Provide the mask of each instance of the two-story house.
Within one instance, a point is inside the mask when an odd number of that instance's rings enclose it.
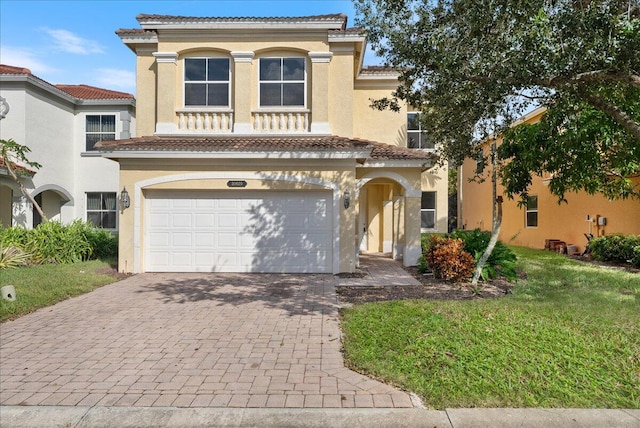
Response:
[[[447,170],[433,168],[433,153],[421,133],[414,113],[375,110],[370,107],[371,100],[390,95],[397,86],[398,73],[382,67],[363,67],[366,34],[358,28],[348,28],[345,14],[315,16],[275,18],[235,18],[138,15],[141,28],[117,30],[118,36],[137,56],[137,137],[98,144],[103,156],[119,162],[121,186],[128,192],[121,206],[120,225],[119,270],[128,272],[197,271],[264,272],[352,272],[357,267],[359,251],[383,252],[404,260],[405,265],[415,265],[421,253],[420,230],[447,231]]]
[[[588,241],[584,234],[596,236],[619,234],[640,234],[640,201],[634,198],[615,200],[610,200],[600,194],[589,194],[585,191],[565,193],[566,202],[558,203],[557,197],[550,192],[548,185],[550,177],[547,172],[540,176],[534,175],[529,191],[529,196],[524,206],[518,205],[517,200],[504,199],[500,239],[505,243],[541,249],[552,240],[562,241],[562,248],[569,247],[578,252],[583,252]],[[490,174],[490,166],[468,158],[460,168],[458,192],[458,219],[460,228],[491,230],[493,221],[492,186],[489,180],[479,183],[471,179],[478,173]],[[533,110],[514,124],[526,123],[531,124],[539,122],[547,109],[543,107]],[[628,177],[636,187],[640,187],[640,177]],[[490,151],[489,142],[484,142],[485,156]],[[498,184],[497,189],[498,195],[503,195],[503,188]],[[496,137],[496,144],[500,145],[502,141],[501,135]]]
[[[117,165],[101,157],[94,147],[97,141],[130,138],[135,133],[135,98],[130,94],[83,85],[53,85],[33,75],[29,69],[8,65],[0,65],[0,103],[2,107],[2,117],[0,121],[0,139],[7,140],[11,139],[30,148],[29,159],[43,166],[23,179],[26,188],[42,208],[47,218],[67,223],[75,219],[88,220],[101,227],[114,231],[118,229],[117,200],[119,174]],[[0,218],[2,227],[19,226],[30,228],[40,223],[42,219],[9,175],[4,164],[4,160],[0,160]]]

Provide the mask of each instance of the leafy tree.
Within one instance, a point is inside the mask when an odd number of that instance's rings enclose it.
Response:
[[[540,124],[517,127],[507,134],[498,152],[499,162],[508,161],[500,176],[508,196],[520,195],[524,201],[533,174],[551,173],[550,190],[562,200],[566,191],[602,192],[610,197],[640,196],[640,190],[628,177],[640,173],[640,8],[637,0],[356,0],[357,23],[365,27],[378,54],[401,73],[400,85],[393,99],[374,100],[374,106],[397,108],[399,98],[422,110],[423,127],[442,143],[441,157],[459,164],[467,157],[481,154],[477,142],[506,131],[511,123],[534,105],[546,106],[548,110]]]
[[[519,195],[524,202],[534,175],[551,174],[549,189],[562,201],[566,192],[581,190],[591,193],[600,192],[612,198],[640,197],[640,189],[629,177],[640,174],[640,10],[638,0],[355,0],[357,24],[365,27],[375,52],[400,72],[400,84],[393,97],[373,101],[373,107],[398,109],[400,99],[421,110],[422,129],[431,133],[440,144],[441,162],[448,160],[459,166],[466,157],[486,157],[479,142],[492,140],[492,136],[503,134],[503,143],[491,154],[492,175],[497,173],[508,197]],[[547,110],[540,124],[509,126],[533,106],[545,106]],[[494,192],[493,236],[498,238],[500,207]]]
[[[40,206],[33,197],[27,190],[22,182],[21,178],[25,176],[29,176],[29,172],[17,165],[16,161],[35,169],[42,168],[39,163],[31,161],[27,158],[27,154],[31,151],[27,146],[19,144],[12,139],[6,140],[2,139],[0,142],[0,157],[4,160],[4,164],[10,176],[13,180],[18,185],[21,192],[33,205],[40,215],[43,221],[49,221]]]

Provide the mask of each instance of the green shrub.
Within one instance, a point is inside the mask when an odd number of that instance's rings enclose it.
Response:
[[[109,258],[114,258],[117,256],[118,246],[118,239],[116,235],[106,230],[96,227],[89,223],[85,223],[84,234],[91,248],[91,257],[100,259]]]
[[[109,231],[95,227],[92,223],[77,220],[69,224],[64,225],[56,221],[45,222],[30,230],[19,227],[6,228],[0,229],[0,247],[14,247],[30,255],[29,263],[73,263],[94,258],[112,258],[116,256],[118,245],[116,236]]]
[[[439,279],[456,281],[456,282],[468,279],[472,276],[474,270],[475,264],[473,257],[463,249],[463,241],[459,239],[454,239],[433,235],[429,238],[428,249],[426,255],[426,261],[434,273],[434,276]]]
[[[631,260],[631,264],[636,267],[640,267],[640,245],[636,246],[635,246],[633,250],[634,254],[632,259]]]
[[[624,235],[608,235],[592,239],[590,243],[591,255],[595,260],[625,263],[630,263],[636,266],[640,266],[640,262],[637,247],[640,247],[640,236],[634,235],[622,236]]]
[[[23,249],[26,245],[30,231],[21,227],[17,226],[16,227],[0,228],[0,246],[5,247],[14,247]]]
[[[27,243],[27,250],[31,252],[35,261],[39,263],[73,263],[88,260],[91,255],[92,250],[84,232],[85,225],[81,221],[77,220],[67,225],[64,225],[56,221],[50,221],[42,223],[35,228],[30,234]]]
[[[517,258],[514,252],[500,241],[498,241],[483,268],[482,277],[485,281],[500,276],[504,277],[510,281],[517,280],[517,273],[515,269]],[[477,263],[487,247],[491,237],[491,233],[487,231],[482,231],[478,229],[472,230],[457,230],[450,234],[450,238],[461,239],[464,243],[464,250],[472,255]]]

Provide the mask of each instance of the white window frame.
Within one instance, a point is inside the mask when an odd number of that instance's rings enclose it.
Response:
[[[529,195],[525,207],[525,224],[526,228],[537,228],[539,224],[539,204],[538,206],[539,201],[537,195]],[[535,225],[529,225],[529,213],[535,213]],[[534,210],[529,207],[529,202],[531,198],[535,198],[536,206]]]
[[[423,191],[421,195],[420,223],[421,231],[432,231],[437,229],[437,191]],[[433,228],[426,228],[422,226],[422,212],[433,212],[433,224],[434,224]],[[422,208],[422,197],[427,193],[433,193],[434,208]]]
[[[420,112],[407,112],[407,147],[416,150],[422,150],[431,152],[435,151],[435,147],[421,147],[421,143],[419,147],[409,147],[409,140],[411,135],[418,135],[418,141],[424,141],[424,137],[427,133],[422,129],[422,125],[420,119]],[[411,115],[416,116],[416,122],[418,125],[418,129],[409,129],[409,122],[410,122],[409,118]]]
[[[115,223],[114,228],[104,228],[101,226],[95,225],[98,227],[111,231],[117,231],[118,229],[119,216],[118,215],[118,208],[119,201],[117,192],[101,191],[90,191],[85,193],[85,220],[89,223],[89,213],[93,213],[97,212],[101,213],[106,212],[115,212]],[[104,194],[113,194],[115,198],[116,204],[115,209],[111,210],[105,209],[89,209],[89,204],[88,202],[90,194],[101,194],[101,203]]]
[[[85,151],[89,152],[97,150],[93,147],[100,141],[116,140],[118,135],[118,118],[115,113],[111,113],[105,114],[99,113],[97,114],[86,114],[84,123],[85,127],[84,130],[85,142],[84,147]],[[89,131],[87,124],[89,118],[94,116],[100,117],[100,131]],[[105,116],[113,117],[114,123],[114,128],[113,132],[107,131],[102,131],[103,123],[103,117],[107,117]],[[113,138],[104,138],[100,139],[93,144],[95,145],[90,148],[87,145],[87,137],[90,135],[101,135],[99,136],[109,135],[109,136],[113,135]]]
[[[307,59],[302,56],[277,56],[275,57],[262,57],[258,59],[258,105],[260,109],[270,109],[274,110],[283,109],[300,109],[302,110],[307,108],[307,94],[308,68]],[[274,83],[282,85],[284,84],[303,83],[303,94],[304,100],[303,105],[291,105],[269,106],[263,106],[261,103],[261,83]],[[281,80],[261,80],[260,75],[261,65],[262,59],[280,59],[281,63],[281,71],[283,68],[283,59],[299,59],[303,60],[304,66],[304,80],[283,80],[281,75]]]
[[[231,104],[232,90],[231,81],[232,83],[232,63],[230,59],[225,57],[188,57],[183,59],[183,96],[182,105],[187,109],[192,108],[199,109],[203,108],[207,109],[224,108],[230,108]],[[186,91],[187,84],[222,84],[227,83],[227,105],[187,105],[186,101],[187,89]],[[208,60],[213,59],[227,60],[228,64],[228,79],[223,81],[219,80],[206,80],[202,81],[196,80],[186,80],[187,66],[187,60],[195,60],[197,59],[205,60],[205,75],[207,74]]]

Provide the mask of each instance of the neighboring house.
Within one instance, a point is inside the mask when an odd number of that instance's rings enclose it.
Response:
[[[0,127],[0,139],[11,139],[30,148],[29,160],[43,165],[23,180],[27,189],[40,205],[48,218],[66,223],[76,219],[89,220],[101,227],[114,231],[118,229],[116,204],[119,180],[118,166],[112,162],[102,158],[93,147],[98,140],[107,139],[130,138],[135,129],[135,101],[133,95],[84,85],[53,85],[33,75],[29,69],[7,65],[0,65],[0,101],[4,107]],[[0,217],[2,227],[19,226],[30,228],[40,223],[41,218],[10,177],[2,159],[0,165]]]
[[[120,183],[130,194],[131,206],[120,214],[119,270],[129,272],[180,271],[294,272],[353,272],[358,264],[358,251],[384,252],[413,266],[421,253],[420,230],[447,231],[447,170],[432,170],[433,155],[429,147],[420,149],[420,131],[412,120],[407,130],[408,111],[380,111],[370,108],[371,100],[390,95],[398,84],[398,73],[382,67],[362,67],[367,37],[361,29],[347,28],[345,14],[278,18],[220,18],[138,15],[139,29],[121,29],[116,32],[137,57],[137,130],[140,137],[99,144],[104,156],[120,163]]]
[[[585,192],[573,192],[565,195],[567,203],[559,204],[556,196],[551,194],[547,185],[550,176],[540,177],[534,176],[526,206],[518,207],[517,201],[504,198],[503,209],[503,217],[500,238],[504,243],[542,249],[549,239],[563,241],[567,246],[573,245],[578,252],[582,252],[587,242],[585,235],[591,233],[595,236],[618,234],[640,234],[640,203],[637,199],[617,200],[610,200],[600,195],[591,195]],[[482,183],[470,182],[476,171],[483,168],[482,163],[467,159],[461,169],[458,194],[459,205],[458,209],[459,227],[467,229],[479,228],[483,230],[492,230],[492,190],[491,181],[487,180]],[[516,123],[535,123],[539,121],[546,110],[539,107]],[[498,186],[498,196],[503,194],[502,186]],[[640,177],[633,178],[640,186]],[[486,172],[490,173],[490,167],[486,166]],[[497,144],[502,141],[498,137]]]

